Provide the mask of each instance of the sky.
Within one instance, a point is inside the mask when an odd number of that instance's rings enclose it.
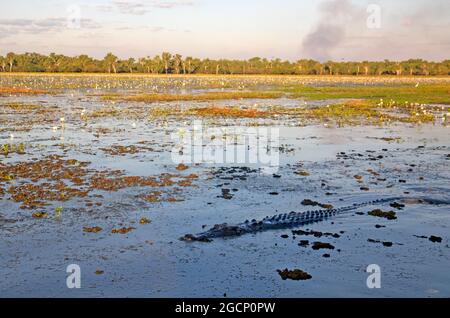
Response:
[[[46,54],[54,52],[73,56],[83,54],[101,58],[108,52],[112,52],[121,58],[153,56],[164,51],[202,58],[226,58],[247,59],[255,56],[293,60],[308,58],[322,60],[403,60],[411,58],[420,58],[439,61],[450,58],[450,0],[229,0],[40,0],[0,0],[0,56],[12,51],[17,53],[34,52]]]

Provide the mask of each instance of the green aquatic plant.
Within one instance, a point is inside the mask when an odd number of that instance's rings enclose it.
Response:
[[[26,147],[24,143],[19,143],[21,144],[3,144],[1,148],[1,152],[6,158],[9,154],[13,153],[20,154],[20,155],[25,154],[25,151]]]
[[[277,91],[288,93],[290,98],[304,98],[308,100],[346,99],[366,99],[374,101],[384,100],[385,101],[395,101],[397,105],[408,102],[431,104],[450,104],[450,86],[447,84],[423,84],[418,87],[411,85],[394,85],[381,85],[363,86],[359,85],[347,86],[338,85],[334,86],[311,86],[301,85],[277,88]]]
[[[9,144],[6,144],[2,145],[2,153],[3,153],[5,157],[7,157],[10,151]]]
[[[24,143],[20,143],[17,147],[16,152],[20,154],[24,154],[25,152],[25,145]]]
[[[60,218],[63,211],[63,207],[56,207],[55,210],[55,216],[58,218]]]
[[[283,94],[279,92],[253,91],[240,91],[236,92],[209,92],[201,94],[160,94],[156,93],[152,94],[143,94],[131,96],[123,96],[115,94],[111,94],[103,96],[104,100],[114,101],[115,100],[137,102],[148,102],[146,103],[158,102],[191,101],[202,101],[225,100],[250,99],[273,99],[280,98]]]

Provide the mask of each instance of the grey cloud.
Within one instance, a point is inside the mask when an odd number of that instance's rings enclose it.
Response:
[[[0,19],[0,25],[7,26],[25,26],[31,24],[33,20],[29,19]]]
[[[319,10],[319,21],[317,25],[304,39],[302,43],[302,52],[305,57],[311,57],[322,61],[331,59],[333,49],[339,46],[346,37],[348,26],[355,23],[353,17],[362,13],[363,11],[348,0],[333,0],[320,3]]]
[[[319,20],[312,30],[303,39],[301,43],[301,57],[318,59],[322,61],[331,60],[337,60],[343,58],[351,60],[378,59],[392,59],[425,58],[439,60],[448,56],[446,44],[450,36],[450,18],[448,14],[450,7],[450,2],[445,0],[435,0],[432,5],[424,0],[411,1],[407,0],[399,0],[395,7],[382,0],[378,1],[382,11],[381,29],[367,29],[366,22],[368,15],[366,11],[368,3],[374,3],[369,0],[365,3],[347,0],[323,0],[319,6]],[[400,4],[401,10],[397,10]]]

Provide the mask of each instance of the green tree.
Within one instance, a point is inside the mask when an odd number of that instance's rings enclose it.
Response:
[[[133,73],[133,69],[135,65],[135,60],[134,58],[130,58],[125,61],[126,68],[127,67],[129,72],[132,73]]]
[[[112,53],[108,53],[104,58],[103,60],[109,74],[112,70],[115,73],[117,73],[117,66],[118,58],[114,55]]]
[[[165,74],[168,74],[169,72],[169,68],[172,57],[172,55],[171,54],[167,52],[163,52],[161,56],[161,59],[164,66]]]
[[[17,57],[15,53],[10,52],[6,55],[6,59],[9,66],[9,72],[12,72],[13,68],[17,63]]]
[[[176,74],[180,74],[183,66],[183,60],[181,55],[179,54],[175,54],[173,57],[172,64],[173,62],[173,69],[174,69]]]
[[[5,57],[1,56],[0,57],[0,70],[3,72],[7,71],[6,70],[7,61]]]

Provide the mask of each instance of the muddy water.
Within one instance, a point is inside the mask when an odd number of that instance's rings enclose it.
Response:
[[[39,115],[0,113],[3,127],[0,133],[0,144],[25,144],[25,154],[12,153],[0,160],[5,165],[34,161],[53,155],[89,162],[90,172],[122,170],[127,176],[155,176],[165,173],[184,175],[195,174],[199,177],[189,186],[160,188],[136,186],[110,191],[93,189],[86,198],[75,198],[61,202],[46,201],[47,205],[37,210],[49,213],[47,218],[32,218],[33,209],[20,209],[20,203],[11,199],[8,188],[31,182],[25,178],[0,182],[5,192],[0,203],[0,295],[4,297],[47,296],[78,297],[84,296],[195,297],[247,296],[264,297],[352,297],[405,296],[450,297],[449,249],[450,205],[450,130],[444,125],[416,125],[396,124],[381,127],[367,126],[332,128],[321,125],[298,126],[295,121],[267,120],[263,129],[276,129],[279,133],[279,147],[271,150],[279,156],[279,164],[267,172],[261,164],[233,164],[207,163],[189,164],[186,171],[177,170],[172,158],[175,142],[170,136],[191,129],[195,119],[157,119],[132,115],[82,119],[81,113],[111,105],[80,90],[71,90],[52,95],[2,97],[1,103],[18,102],[57,107],[54,112]],[[408,198],[403,209],[397,210],[387,205],[368,206],[322,222],[306,225],[301,229],[337,233],[339,238],[294,235],[290,229],[256,233],[235,238],[217,239],[210,243],[184,242],[178,239],[188,233],[197,233],[218,223],[240,223],[247,219],[261,219],[268,215],[315,209],[301,204],[305,198],[339,207],[391,196]],[[305,101],[281,99],[276,100],[222,101],[213,104],[269,107],[279,105],[296,107]],[[300,268],[313,276],[309,281],[282,281],[276,270]],[[68,289],[66,285],[68,264],[78,264],[81,268],[82,289]],[[382,275],[382,289],[368,289],[366,267],[371,264],[380,265]],[[155,191],[166,191],[177,198],[177,202],[142,200],[142,195]],[[334,250],[315,250],[297,245],[301,240],[327,242],[335,246]],[[246,124],[251,120],[209,120],[203,121],[205,127]],[[366,215],[375,208],[397,212],[396,221]],[[136,153],[110,154],[111,146],[141,146]],[[134,227],[128,234],[112,234],[111,229]],[[196,103],[162,103],[157,106],[191,106]],[[102,227],[100,233],[85,233],[83,227]],[[116,103],[115,107],[147,107],[137,104]],[[430,204],[412,199],[426,198],[443,204]],[[428,239],[431,235],[442,237],[441,244]],[[151,224],[142,225],[138,222],[144,217],[151,219]],[[224,189],[232,194],[231,198],[223,198]],[[59,217],[54,210],[60,207],[62,211]],[[381,242],[392,242],[391,248]]]

